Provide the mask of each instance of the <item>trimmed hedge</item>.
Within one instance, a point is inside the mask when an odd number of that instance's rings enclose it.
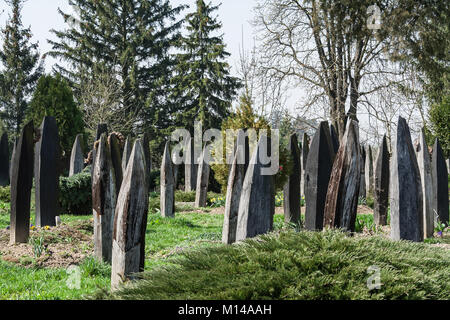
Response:
[[[92,215],[92,194],[90,165],[82,171],[82,172],[71,177],[60,177],[60,181],[59,202],[62,214],[79,215]]]

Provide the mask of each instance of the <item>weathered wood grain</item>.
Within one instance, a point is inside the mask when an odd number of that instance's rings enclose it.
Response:
[[[29,238],[30,220],[30,211],[31,193],[33,177],[34,151],[34,128],[33,121],[29,121],[24,127],[16,144],[11,166],[11,203],[10,226],[10,244],[27,243]]]
[[[111,286],[112,290],[116,290],[124,280],[133,278],[133,274],[139,272],[142,259],[142,247],[145,242],[145,237],[142,236],[142,230],[146,229],[144,218],[147,214],[148,206],[148,189],[145,177],[145,172],[146,168],[144,151],[140,140],[137,140],[134,145],[124,177],[117,202],[115,213],[113,234],[112,255]]]
[[[360,179],[361,175],[360,158],[359,129],[356,121],[349,120],[337,154],[334,162],[328,187],[324,211],[324,227],[339,228],[347,231],[354,232],[357,212]]]

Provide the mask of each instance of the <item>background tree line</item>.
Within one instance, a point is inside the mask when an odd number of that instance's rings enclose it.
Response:
[[[323,0],[258,0],[253,23],[257,32],[257,46],[247,64],[253,72],[248,72],[258,88],[278,88],[282,95],[290,89],[302,90],[303,97],[297,104],[297,116],[288,116],[290,123],[302,123],[304,128],[313,127],[323,119],[332,120],[342,137],[346,117],[359,120],[362,140],[377,145],[386,131],[389,140],[396,128],[396,121],[399,115],[405,117],[416,132],[423,126],[427,128],[431,139],[437,135],[444,145],[448,156],[450,151],[448,143],[449,133],[449,44],[450,6],[448,1],[434,0],[417,1],[407,0],[341,0],[337,1]],[[271,118],[278,119],[285,113],[283,109],[267,109],[263,101],[260,106]],[[270,83],[262,84],[261,77]]]
[[[155,163],[159,163],[165,140],[176,127],[193,129],[194,120],[201,120],[205,127],[220,128],[223,121],[233,114],[232,102],[243,101],[274,127],[282,127],[283,131],[296,130],[312,131],[321,119],[332,120],[342,136],[347,117],[360,120],[363,141],[376,144],[386,131],[389,138],[395,130],[397,115],[406,117],[414,131],[425,124],[431,140],[438,135],[448,156],[450,151],[449,122],[449,2],[442,0],[426,0],[419,3],[412,0],[258,0],[254,12],[254,24],[257,38],[252,52],[242,51],[238,68],[239,77],[232,76],[220,23],[216,15],[218,7],[201,0],[196,1],[196,7],[172,6],[168,0],[68,0],[77,14],[72,15],[57,9],[67,23],[63,30],[51,30],[57,40],[49,40],[53,50],[41,56],[37,44],[31,42],[31,29],[23,26],[21,19],[22,0],[6,0],[10,8],[9,19],[1,31],[3,43],[0,55],[0,113],[3,127],[13,141],[26,119],[41,120],[44,115],[57,116],[64,153],[68,154],[76,134],[85,132],[87,142],[91,145],[96,125],[101,122],[108,123],[111,130],[134,136],[147,132],[152,138],[152,155]],[[293,89],[303,92],[294,114],[287,110],[288,91]],[[51,75],[43,75],[43,62],[47,54],[58,60]],[[375,12],[368,9],[375,5],[380,11],[379,28],[369,28],[368,24],[378,24]],[[188,10],[187,16],[182,16],[183,10]]]
[[[220,29],[221,25],[214,13],[219,7],[198,0],[195,7],[184,18],[179,15],[187,6],[173,7],[168,0],[134,0],[124,1],[68,0],[77,13],[73,16],[58,9],[66,22],[64,30],[51,30],[57,40],[48,40],[53,49],[41,57],[36,44],[30,44],[31,28],[24,28],[20,19],[23,0],[8,0],[12,12],[3,33],[3,49],[0,57],[4,68],[1,77],[2,120],[12,140],[18,133],[26,117],[40,121],[44,115],[56,115],[62,136],[62,147],[66,154],[70,154],[71,144],[64,141],[74,141],[76,134],[85,131],[90,145],[93,141],[93,136],[98,123],[108,123],[110,130],[133,136],[148,132],[152,138],[152,155],[158,164],[166,140],[175,127],[193,128],[194,120],[198,119],[209,125],[220,126],[221,122],[231,113],[232,102],[240,86],[240,80],[230,75],[230,67],[226,61],[228,56]],[[60,62],[53,66],[53,75],[43,76],[43,59],[48,54]],[[183,25],[187,31],[182,34]]]

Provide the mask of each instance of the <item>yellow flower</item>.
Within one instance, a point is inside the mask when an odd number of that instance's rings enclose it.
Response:
[[[31,226],[30,228],[31,230],[35,230],[35,226]]]
[[[45,230],[49,230],[51,228],[49,226],[45,226],[44,228]]]

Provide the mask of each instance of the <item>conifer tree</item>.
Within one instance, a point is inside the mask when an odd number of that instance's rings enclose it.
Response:
[[[180,40],[181,53],[177,55],[178,62],[176,70],[176,76],[171,80],[174,85],[172,98],[175,102],[174,105],[177,110],[171,112],[176,115],[175,124],[192,129],[195,120],[200,120],[205,128],[219,128],[222,122],[229,114],[232,101],[241,85],[239,79],[230,75],[230,67],[225,59],[230,55],[226,50],[222,34],[217,34],[223,25],[212,14],[220,7],[207,4],[202,0],[196,0],[196,10],[186,16],[188,34]]]
[[[151,128],[155,115],[167,102],[167,90],[170,75],[174,64],[174,59],[170,52],[180,34],[181,21],[175,19],[184,6],[172,7],[168,0],[113,0],[107,1],[85,0],[70,0],[69,3],[76,9],[77,15],[73,16],[61,10],[58,11],[65,19],[69,27],[63,30],[51,30],[57,37],[56,41],[48,40],[54,49],[48,54],[59,59],[64,63],[56,65],[55,70],[71,81],[78,101],[80,94],[80,83],[91,81],[93,76],[100,74],[102,70],[106,69],[119,80],[121,89],[121,103],[124,110],[136,115],[136,125],[140,131]]]
[[[10,137],[17,136],[20,131],[21,124],[23,123],[26,111],[28,107],[28,101],[36,83],[43,72],[43,62],[38,51],[38,44],[30,42],[32,35],[30,27],[24,28],[21,17],[21,13],[23,0],[6,0],[11,8],[11,14],[6,25],[1,31],[3,42],[3,47],[0,53],[0,61],[3,67],[3,70],[0,76],[0,91],[1,115],[3,119]]]
[[[33,94],[27,114],[27,119],[33,120],[35,124],[40,124],[45,116],[54,116],[58,127],[60,146],[63,153],[63,160],[69,160],[71,152],[76,136],[84,131],[83,119],[82,114],[75,103],[72,90],[65,80],[58,74],[56,76],[48,75],[43,75],[37,83],[36,88]]]

